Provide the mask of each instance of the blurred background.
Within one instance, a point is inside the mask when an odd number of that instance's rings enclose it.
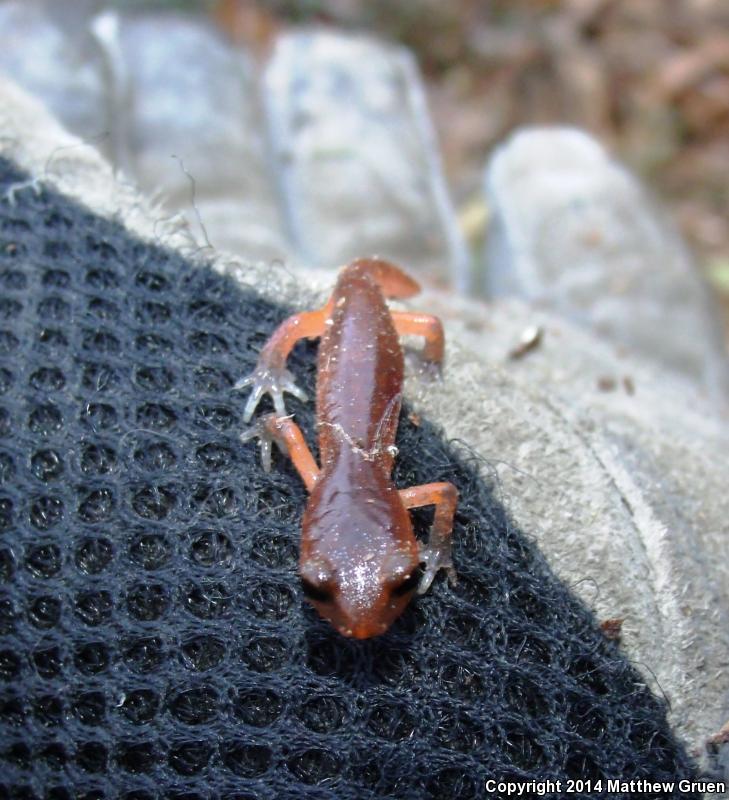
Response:
[[[432,0],[309,0],[303,2],[226,0],[208,5],[225,30],[238,41],[265,51],[277,31],[290,25],[316,22],[356,31],[364,30],[408,46],[416,55],[424,79],[449,185],[468,234],[478,227],[481,217],[477,209],[481,170],[491,149],[518,125],[570,123],[590,131],[659,192],[699,256],[703,270],[726,299],[729,295],[729,4],[720,0],[461,0],[444,3]]]
[[[522,124],[572,123],[592,133],[659,192],[699,258],[700,267],[729,310],[729,4],[720,0],[457,0],[446,3],[430,0],[310,0],[305,2],[226,0],[210,6],[225,29],[237,39],[264,50],[281,26],[314,21],[354,30],[367,30],[408,46],[415,53],[426,84],[429,107],[435,123],[446,173],[464,230],[470,238],[479,235],[483,217],[479,195],[481,170],[491,149],[510,132]]]
[[[724,371],[729,314],[729,5],[723,0],[451,0],[199,0],[68,1],[8,0],[0,3],[0,70],[40,98],[70,130],[99,148],[117,168],[197,228],[200,243],[253,260],[280,260],[302,267],[334,266],[371,251],[396,259],[428,281],[487,299],[511,294],[581,321],[610,338],[686,374]]]

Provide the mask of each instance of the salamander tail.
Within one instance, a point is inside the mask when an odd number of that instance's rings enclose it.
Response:
[[[385,298],[404,299],[413,296],[420,292],[420,285],[399,268],[390,262],[376,257],[357,259],[348,265],[347,270],[357,270],[365,273],[377,284]]]

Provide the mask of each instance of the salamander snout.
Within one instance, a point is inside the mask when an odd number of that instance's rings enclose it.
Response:
[[[353,638],[364,639],[383,634],[402,613],[415,592],[422,576],[422,572],[417,561],[412,561],[404,569],[401,565],[395,573],[383,569],[383,563],[360,563],[336,572],[321,569],[321,562],[317,561],[318,566],[313,568],[313,562],[301,565],[301,578],[304,595],[315,607],[321,616],[331,622],[342,635]]]

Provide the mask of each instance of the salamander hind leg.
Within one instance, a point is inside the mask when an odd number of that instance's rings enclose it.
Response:
[[[248,423],[265,393],[271,396],[277,416],[285,416],[286,412],[283,395],[287,392],[293,395],[303,402],[307,399],[306,393],[297,385],[293,376],[286,367],[287,357],[297,341],[303,338],[312,338],[321,336],[332,305],[328,303],[322,309],[293,315],[280,324],[263,347],[254,371],[248,376],[237,381],[233,388],[237,390],[250,386],[251,392],[243,412],[243,420]]]
[[[425,360],[438,365],[442,364],[444,356],[444,333],[442,324],[439,318],[433,315],[418,312],[402,311],[390,311],[398,335],[408,334],[422,336],[425,342],[422,352],[422,356]]]
[[[435,505],[435,513],[427,543],[421,546],[421,558],[425,563],[424,575],[418,587],[418,595],[427,591],[436,575],[441,569],[445,570],[450,583],[454,586],[458,581],[452,558],[451,547],[454,515],[457,503],[458,494],[454,485],[448,482],[438,482],[405,489],[398,491],[407,509],[430,505]]]

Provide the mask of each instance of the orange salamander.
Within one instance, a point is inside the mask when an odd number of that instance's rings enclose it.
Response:
[[[305,596],[342,635],[363,639],[384,633],[405,608],[415,592],[424,594],[441,568],[455,584],[456,576],[451,557],[451,536],[458,491],[451,483],[441,482],[397,490],[390,478],[396,449],[394,443],[401,407],[404,361],[398,336],[407,333],[425,337],[424,359],[439,363],[443,360],[444,342],[442,325],[435,316],[388,309],[383,297],[406,298],[420,291],[418,284],[389,262],[373,258],[354,261],[341,272],[329,301],[319,310],[292,315],[279,326],[262,349],[255,371],[234,388],[253,387],[243,414],[248,422],[264,393],[271,395],[276,413],[267,414],[241,435],[243,442],[259,436],[264,469],[270,470],[272,442],[289,454],[310,495],[303,518],[299,569]],[[297,341],[306,337],[320,337],[317,374],[317,421],[321,469],[317,465],[298,427],[286,413],[283,400],[284,391],[306,399],[286,368],[286,358]],[[427,545],[417,542],[407,509],[435,504],[435,512]]]

